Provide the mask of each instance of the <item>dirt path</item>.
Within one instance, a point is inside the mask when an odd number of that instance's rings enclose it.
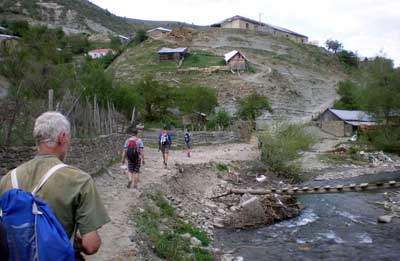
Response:
[[[137,204],[141,192],[126,189],[127,179],[118,163],[109,169],[110,173],[106,173],[95,178],[96,185],[111,218],[111,222],[100,229],[100,234],[103,242],[102,246],[97,254],[92,256],[88,256],[86,260],[144,260],[137,242],[136,231],[133,223],[129,218],[130,209],[134,208]],[[171,151],[168,170],[163,168],[161,154],[156,149],[146,148],[145,155],[146,165],[142,169],[141,182],[139,185],[139,191],[145,190],[155,184],[162,182],[163,176],[172,174],[176,170],[175,163],[182,163],[195,164],[206,163],[211,161],[225,163],[237,160],[248,160],[258,158],[258,151],[255,144],[229,144],[225,145],[206,146],[194,148],[192,158],[187,158],[185,152],[180,150]]]

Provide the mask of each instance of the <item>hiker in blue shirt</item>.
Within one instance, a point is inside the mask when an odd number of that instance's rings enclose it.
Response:
[[[163,158],[164,167],[167,168],[168,156],[169,150],[172,143],[172,137],[170,133],[168,131],[166,126],[164,126],[163,130],[160,132],[159,137],[159,150],[162,152]]]

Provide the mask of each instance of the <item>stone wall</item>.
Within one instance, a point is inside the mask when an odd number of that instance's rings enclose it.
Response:
[[[220,144],[237,142],[241,141],[240,133],[231,131],[230,132],[224,131],[196,131],[192,133],[192,141],[193,145],[203,145]],[[147,130],[142,133],[142,138],[146,147],[146,142],[151,142],[158,143],[158,137],[160,130],[152,129],[154,130]],[[184,131],[170,131],[173,141],[173,146],[184,146]]]
[[[344,122],[342,121],[331,121],[327,122],[322,122],[321,125],[321,129],[330,134],[334,135],[338,137],[344,137],[345,133],[344,132]]]
[[[95,139],[77,139],[73,140],[71,148],[65,163],[76,166],[91,174],[98,172],[102,167],[107,165],[116,157],[120,157],[121,150],[124,141],[127,137],[127,135],[119,134],[115,134],[111,135],[106,135],[98,137]],[[33,158],[36,152],[36,147],[21,146],[19,147],[0,147],[0,175],[4,175],[8,171],[16,167],[20,164]]]
[[[66,161],[67,164],[73,165],[91,174],[96,173],[109,164],[114,159],[120,157],[122,147],[124,142],[128,135],[124,134],[114,134],[101,136],[94,139],[77,139],[73,140],[71,148]],[[19,147],[0,147],[0,176],[5,174],[8,171],[33,158],[36,152],[36,148],[28,146],[21,146]],[[225,132],[221,131],[209,132],[201,131],[199,132],[192,132],[193,142],[194,145],[200,145],[219,144],[237,142],[241,140],[241,136],[239,132]],[[151,142],[158,143],[158,138],[159,130],[147,130],[142,133],[142,137],[146,147],[146,142]],[[183,131],[172,131],[174,146],[183,146],[184,142]]]

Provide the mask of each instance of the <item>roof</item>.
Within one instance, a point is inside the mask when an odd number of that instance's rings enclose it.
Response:
[[[0,34],[0,38],[5,39],[17,39],[20,38],[12,35],[3,34]]]
[[[241,20],[247,21],[249,22],[257,25],[270,27],[278,31],[295,35],[302,37],[309,38],[306,36],[287,29],[269,24],[258,21],[241,16],[237,15],[234,16],[229,18],[228,18],[218,23],[212,24],[211,27],[216,27],[229,22],[240,19]]]
[[[161,27],[156,27],[158,28],[154,28],[147,31],[147,33],[154,31],[160,31],[167,32],[171,32],[172,30],[167,28]]]
[[[125,40],[129,40],[129,37],[121,35],[118,35],[118,37]]]
[[[168,48],[164,47],[162,48],[157,52],[160,53],[179,53],[186,52],[188,48],[186,47],[172,48]]]
[[[99,49],[95,49],[88,52],[89,53],[104,53],[113,52],[113,50],[109,48],[97,48]]]
[[[328,110],[334,114],[339,118],[344,121],[353,122],[375,122],[373,118],[365,112],[361,111],[353,110],[341,110],[333,109],[329,108]]]
[[[368,126],[377,125],[377,123],[372,121],[344,121],[347,123],[354,126],[366,125]]]
[[[239,53],[240,54],[246,59],[246,57],[238,51],[236,50],[234,50],[230,52],[225,54],[224,57],[225,62],[229,62],[235,55]]]

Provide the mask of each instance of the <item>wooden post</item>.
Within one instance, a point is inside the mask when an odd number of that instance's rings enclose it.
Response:
[[[135,107],[133,107],[133,109],[131,119],[131,124],[133,124],[135,119]]]
[[[53,89],[49,89],[48,92],[48,100],[49,98],[48,105],[48,109],[49,111],[53,111],[54,109],[54,91]]]

